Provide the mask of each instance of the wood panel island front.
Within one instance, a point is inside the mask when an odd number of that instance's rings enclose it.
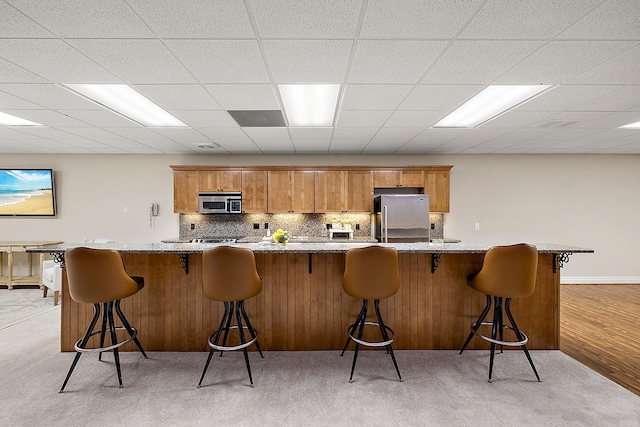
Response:
[[[264,350],[339,350],[345,342],[347,326],[357,317],[359,301],[346,295],[342,288],[345,254],[349,249],[370,245],[370,243],[292,243],[284,245],[250,243],[232,245],[251,249],[255,252],[258,271],[263,280],[262,293],[246,302],[246,308]],[[144,289],[121,303],[130,323],[139,330],[138,337],[148,351],[208,351],[207,338],[217,326],[223,310],[223,304],[206,299],[202,289],[202,251],[217,244],[181,243],[151,243],[145,244],[65,244],[33,249],[29,252],[51,253],[64,264],[64,250],[79,246],[112,249],[121,252],[128,274],[145,278]],[[478,272],[482,266],[484,255],[491,245],[463,244],[398,243],[385,245],[398,249],[401,284],[397,295],[380,302],[380,308],[385,321],[395,332],[394,349],[459,349],[466,337],[470,326],[484,307],[486,298],[466,286],[467,276]],[[559,349],[559,298],[560,268],[570,254],[594,252],[588,249],[552,244],[537,244],[539,259],[535,292],[531,297],[513,301],[512,309],[520,328],[529,336],[529,349]],[[72,301],[67,290],[66,274],[63,274],[61,321],[61,351],[72,351],[75,342],[84,334],[93,314],[93,306]],[[489,348],[483,340],[473,340],[469,348]],[[135,350],[129,343],[123,350]]]

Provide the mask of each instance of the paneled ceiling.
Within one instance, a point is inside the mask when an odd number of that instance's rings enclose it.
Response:
[[[6,0],[0,4],[0,111],[46,125],[42,127],[0,127],[0,153],[29,153],[260,154],[292,153],[379,154],[593,153],[640,154],[640,130],[616,128],[640,120],[640,8],[637,0],[547,0],[525,1],[495,0],[188,0]],[[278,83],[341,83],[340,102],[333,128],[240,128],[226,110],[281,109],[282,102],[275,88]],[[62,83],[127,83],[186,123],[187,128],[145,128],[61,88]],[[432,129],[432,125],[489,84],[549,84],[557,87],[475,129]]]

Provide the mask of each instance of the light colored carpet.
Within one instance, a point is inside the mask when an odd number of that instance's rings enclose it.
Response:
[[[0,329],[4,328],[32,317],[54,309],[53,300],[53,291],[49,292],[47,299],[42,297],[43,291],[36,288],[25,288],[21,289],[17,288],[10,290],[4,288],[0,290]]]
[[[449,426],[546,425],[568,426],[640,426],[640,398],[558,351],[533,351],[532,356],[544,382],[537,383],[521,351],[510,351],[497,356],[494,383],[487,383],[488,353],[484,351],[469,351],[459,356],[455,351],[397,351],[397,358],[405,382],[398,381],[390,358],[382,351],[361,352],[353,383],[347,383],[353,352],[341,358],[338,352],[267,352],[262,360],[255,351],[250,354],[256,388],[250,388],[242,352],[227,353],[213,360],[201,389],[196,387],[207,353],[174,353],[152,352],[146,361],[139,352],[122,354],[124,388],[119,390],[111,353],[100,363],[94,354],[83,355],[64,393],[57,394],[74,355],[59,352],[59,307],[0,331],[0,425],[16,426],[77,426],[92,425],[175,426],[243,425],[284,426],[370,425]]]

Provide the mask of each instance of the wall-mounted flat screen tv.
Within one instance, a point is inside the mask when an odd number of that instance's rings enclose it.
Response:
[[[56,212],[55,193],[53,171],[50,169],[0,169],[0,216],[55,216]]]

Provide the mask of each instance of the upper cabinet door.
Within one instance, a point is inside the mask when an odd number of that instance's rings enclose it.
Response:
[[[350,212],[373,212],[373,175],[371,171],[346,171],[346,180],[345,203],[346,207],[345,211]]]
[[[199,191],[206,192],[206,191],[217,192],[242,191],[242,171],[227,171],[223,170],[217,171],[208,171],[199,171]]]
[[[291,171],[291,178],[292,204],[292,211],[298,213],[311,213],[315,212],[315,171]]]
[[[291,171],[268,171],[268,208],[267,212],[272,213],[288,213],[292,211],[291,178]]]
[[[408,170],[400,171],[390,170],[384,171],[373,171],[373,184],[374,188],[401,188],[405,187],[422,189],[424,186],[424,172],[420,170]]]
[[[263,213],[267,212],[267,171],[242,171],[242,204],[243,212],[248,213]]]
[[[195,213],[198,209],[198,175],[196,171],[174,171],[174,212],[179,213]]]
[[[431,212],[450,212],[450,175],[449,171],[430,171],[425,174],[425,193],[429,194],[430,208]]]
[[[315,171],[315,212],[319,213],[338,212],[343,212],[345,208],[344,205],[344,197],[345,193],[344,184],[346,171],[328,170],[330,171]]]

